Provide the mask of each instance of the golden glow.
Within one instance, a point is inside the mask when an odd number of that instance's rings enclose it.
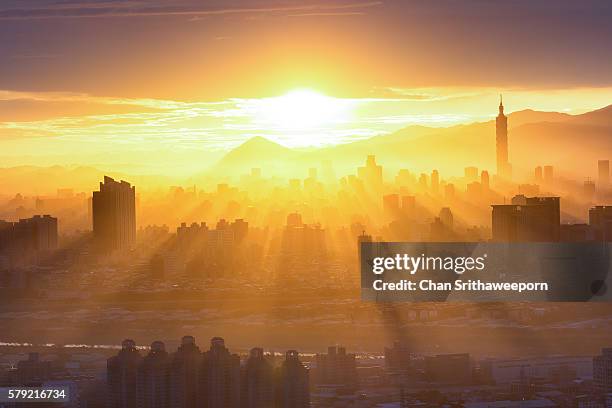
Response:
[[[264,98],[256,102],[255,113],[255,121],[259,123],[290,131],[298,131],[311,130],[343,122],[348,120],[351,112],[350,104],[346,100],[330,97],[309,89],[297,89],[278,97]]]

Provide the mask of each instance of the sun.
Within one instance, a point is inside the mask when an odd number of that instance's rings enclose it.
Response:
[[[281,131],[305,131],[329,127],[346,121],[350,112],[350,102],[345,99],[331,97],[310,89],[295,89],[280,96],[260,99],[257,108],[256,119],[260,122],[270,125]]]

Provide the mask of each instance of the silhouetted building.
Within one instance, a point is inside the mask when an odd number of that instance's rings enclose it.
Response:
[[[382,170],[382,166],[376,164],[376,160],[374,155],[368,155],[366,162],[364,167],[358,167],[358,178],[362,180],[366,189],[372,190],[376,191],[382,188],[383,179]]]
[[[296,213],[288,214],[287,223],[282,233],[281,250],[282,255],[287,258],[288,266],[295,263],[302,264],[305,259],[310,259],[321,260],[326,254],[327,250],[325,236],[325,231],[319,224],[309,225],[304,224],[300,214]]]
[[[444,189],[445,199],[450,200],[454,199],[455,197],[455,189],[454,184],[449,183],[449,184],[446,185]]]
[[[440,182],[439,177],[439,171],[434,169],[431,174],[431,190],[433,194],[438,194],[439,190],[439,186]]]
[[[278,408],[306,408],[310,406],[309,381],[308,369],[300,362],[298,352],[294,350],[286,351],[286,356],[284,361],[279,369],[277,373],[277,380],[276,399]]]
[[[593,231],[595,240],[602,241],[612,241],[612,206],[596,206],[589,209],[589,223]]]
[[[137,382],[138,368],[142,358],[137,350],[133,340],[124,340],[122,343],[122,348],[117,355],[107,359],[108,408],[132,408],[137,407]]]
[[[534,177],[536,182],[541,183],[543,180],[543,171],[541,166],[537,166],[534,171]]]
[[[200,385],[200,402],[198,407],[205,408],[236,408],[240,407],[240,359],[238,355],[234,354],[230,354],[229,350],[225,347],[224,340],[219,337],[214,337],[211,341],[210,350],[203,354],[199,377]]]
[[[198,401],[199,373],[202,360],[202,354],[196,344],[193,336],[184,336],[178,349],[172,356],[170,375],[171,375],[170,386],[170,407],[175,408],[194,408],[199,407]]]
[[[583,192],[584,198],[590,202],[591,202],[595,199],[596,191],[596,186],[594,181],[593,181],[589,178],[588,178],[584,181],[583,188]]]
[[[410,347],[406,343],[399,341],[394,342],[392,349],[385,347],[384,351],[385,361],[385,367],[388,372],[406,372],[412,369],[412,355]]]
[[[422,192],[426,192],[428,188],[428,178],[427,174],[423,173],[421,173],[419,177],[418,183],[420,188]]]
[[[450,230],[452,230],[454,225],[453,215],[451,209],[448,207],[442,207],[439,213],[439,216],[440,220],[444,226]]]
[[[401,211],[403,216],[409,219],[411,219],[415,217],[416,207],[416,201],[415,196],[402,196],[401,199]]]
[[[609,160],[598,160],[598,186],[600,190],[605,190],[609,188],[610,184],[610,164]]]
[[[490,187],[490,180],[488,171],[484,170],[481,173],[481,179],[480,183],[481,183],[483,189],[488,190]]]
[[[357,386],[357,374],[356,369],[355,354],[347,354],[345,347],[340,347],[330,346],[327,354],[317,354],[315,360],[316,364],[315,377],[315,384],[329,384],[345,386],[350,389],[355,389]]]
[[[478,180],[478,168],[476,167],[470,166],[464,168],[464,176],[467,182],[473,182]]]
[[[543,167],[544,177],[544,182],[548,184],[552,184],[554,180],[554,170],[553,166],[549,165],[547,165]]]
[[[43,251],[49,251],[57,249],[58,241],[58,219],[49,215],[35,215],[34,217],[21,219],[17,222],[10,222],[0,221],[0,253],[7,252],[24,256]]]
[[[560,212],[559,197],[527,197],[519,195],[512,198],[512,204],[504,205],[493,205],[492,218],[492,233],[494,241],[515,242],[554,242],[560,240]]]
[[[593,229],[590,225],[586,224],[562,224],[560,230],[560,240],[563,242],[579,242],[592,241],[594,238]]]
[[[612,393],[612,348],[604,348],[601,355],[594,357],[593,362],[593,378],[595,386],[603,393]]]
[[[28,359],[17,362],[17,370],[11,375],[12,382],[16,385],[24,385],[33,382],[42,382],[51,378],[51,362],[47,361],[41,361],[38,353],[33,352],[28,354]]]
[[[262,348],[253,348],[250,352],[244,368],[241,384],[241,407],[246,408],[261,408],[274,406],[274,371],[270,362],[266,359]]]
[[[165,408],[169,406],[170,400],[170,395],[169,391],[170,385],[170,359],[163,342],[156,341],[151,344],[150,352],[143,359],[138,369],[137,384],[138,408]]]
[[[388,194],[383,197],[383,212],[387,220],[394,220],[398,218],[400,214],[400,198],[398,194]]]
[[[471,367],[469,354],[442,354],[444,355],[429,356],[425,358],[425,376],[429,381],[447,384],[469,384],[471,381]]]
[[[504,114],[504,106],[500,96],[499,112],[496,121],[496,144],[497,166],[497,175],[508,180],[511,176],[511,167],[508,160],[508,141],[507,118]]]
[[[135,188],[125,181],[117,182],[111,178],[105,175],[104,182],[100,183],[99,191],[94,191],[92,200],[93,230],[94,239],[98,248],[102,249],[106,251],[113,250],[122,250],[132,248],[135,242],[136,232],[135,207]]]

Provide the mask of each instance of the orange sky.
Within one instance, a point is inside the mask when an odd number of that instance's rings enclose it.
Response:
[[[610,47],[612,10],[609,2],[595,0],[587,2],[557,1],[553,9],[548,2],[519,1],[515,2],[321,1],[255,0],[206,1],[112,0],[98,2],[6,0],[0,6],[0,157],[6,165],[84,161],[109,165],[133,161],[135,149],[162,156],[171,148],[179,158],[197,149],[197,157],[213,157],[253,136],[264,136],[288,146],[299,147],[347,142],[388,132],[413,124],[444,126],[490,119],[496,112],[498,93],[505,93],[509,112],[528,108],[578,113],[612,104],[612,54]],[[272,111],[268,98],[278,98],[297,89],[309,89],[330,98],[320,100],[341,108],[337,120],[317,120],[302,129],[287,125],[286,116],[297,117],[293,110]]]

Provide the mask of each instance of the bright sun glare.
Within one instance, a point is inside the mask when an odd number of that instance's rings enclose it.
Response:
[[[259,121],[289,132],[313,130],[326,126],[342,123],[349,119],[351,105],[349,100],[330,97],[309,89],[297,89],[277,97],[264,98],[258,102],[256,118]]]

